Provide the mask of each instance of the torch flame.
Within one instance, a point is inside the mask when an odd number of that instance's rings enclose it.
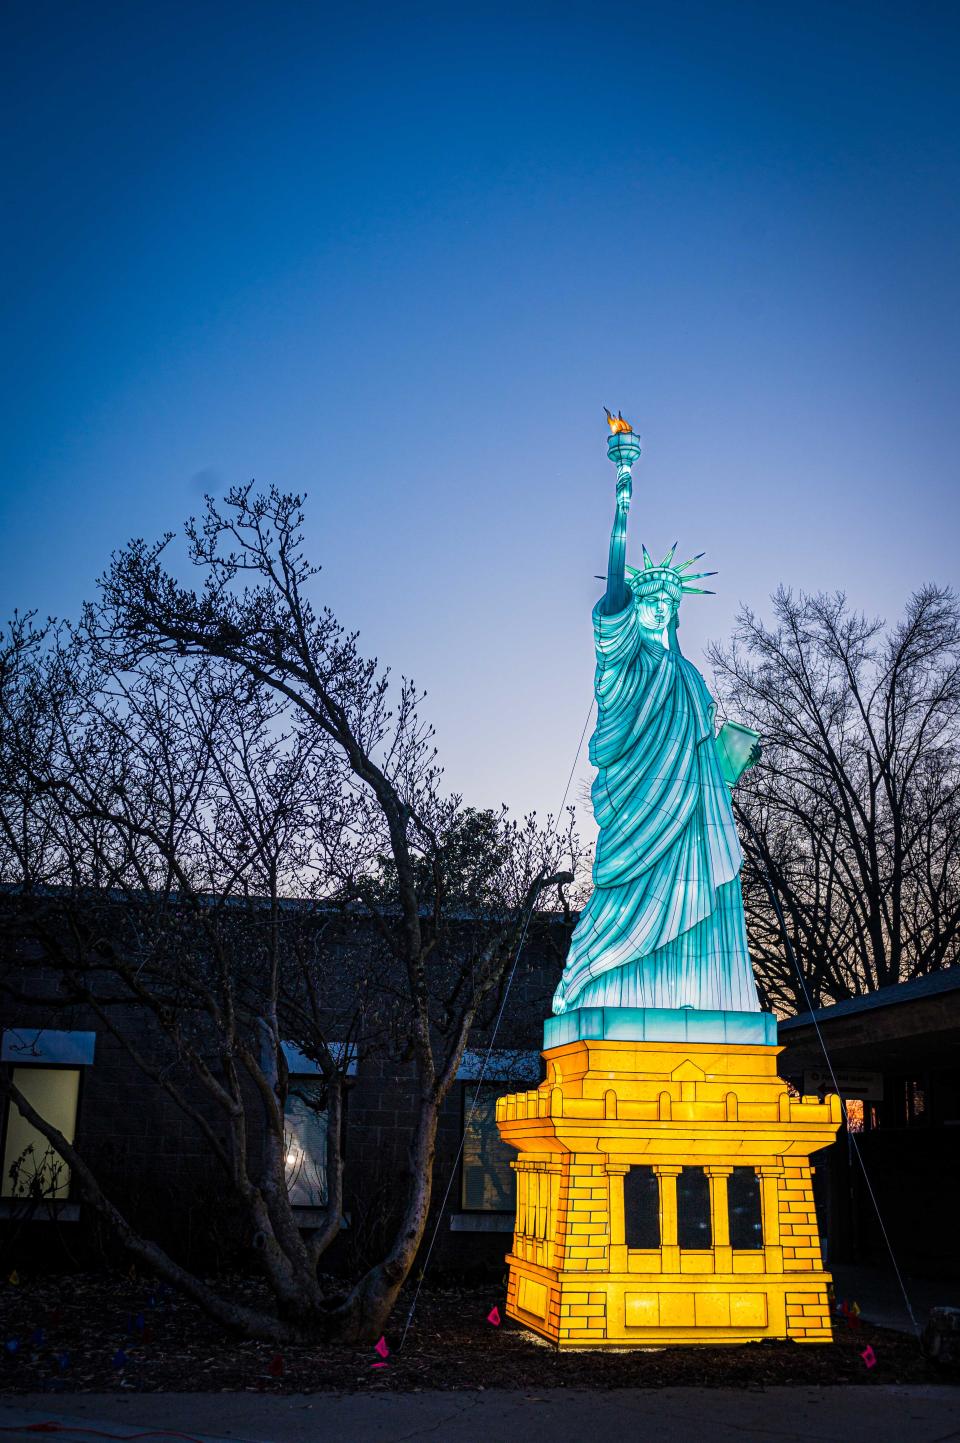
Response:
[[[608,424],[612,433],[617,434],[630,433],[632,430],[631,424],[622,417],[622,413],[618,411],[617,415],[613,416],[609,409],[604,406]]]

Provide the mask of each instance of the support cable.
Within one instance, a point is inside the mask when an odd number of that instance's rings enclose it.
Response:
[[[447,1202],[457,1173],[467,1134],[477,1107],[481,1089],[527,933],[537,898],[535,895],[527,909],[521,932],[487,1049],[484,1055],[471,1106],[464,1124],[456,1154],[438,1212],[436,1221],[399,1344],[398,1351],[402,1349],[414,1315],[423,1283],[444,1216]],[[580,756],[594,705],[591,700],[557,814],[558,823],[562,815]]]
[[[758,869],[778,920],[788,958],[797,975],[816,1034],[835,1092],[843,1098],[829,1052],[813,1006],[808,987],[791,942],[780,902],[763,858],[762,843],[750,819],[741,808],[740,815],[753,840],[757,855]],[[851,1132],[845,1114],[844,1123],[849,1144],[858,1161],[877,1221],[914,1331],[919,1341],[921,1333],[893,1248],[867,1168],[855,1134]]]

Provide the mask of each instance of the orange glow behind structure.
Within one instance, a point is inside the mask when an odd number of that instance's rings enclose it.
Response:
[[[608,426],[613,434],[623,434],[632,432],[632,427],[630,423],[624,419],[619,411],[617,416],[613,416],[609,409],[604,407],[607,419]]]

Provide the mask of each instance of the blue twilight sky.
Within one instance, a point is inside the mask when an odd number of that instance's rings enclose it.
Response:
[[[775,585],[846,589],[860,608],[893,616],[917,583],[957,581],[960,305],[960,13],[954,3],[803,3],[511,4],[49,3],[5,7],[2,261],[5,353],[0,523],[2,608],[73,614],[115,546],[177,526],[207,490],[250,478],[309,491],[310,547],[324,568],[316,590],[382,659],[426,685],[449,782],[477,804],[556,808],[591,696],[590,610],[604,564],[613,493],[601,404],[621,407],[645,439],[632,516],[632,547],[707,549],[719,595],[685,602],[681,640],[696,661],[707,638],[726,636],[739,601],[762,609]]]

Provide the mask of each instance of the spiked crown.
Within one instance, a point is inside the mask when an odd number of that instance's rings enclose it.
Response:
[[[646,599],[661,591],[666,591],[678,604],[684,594],[714,594],[711,590],[697,587],[690,583],[718,574],[714,571],[686,574],[687,568],[706,555],[702,552],[677,566],[672,565],[677,543],[674,542],[668,553],[658,565],[654,563],[644,544],[642,548],[644,568],[626,567],[628,585],[638,599]]]

